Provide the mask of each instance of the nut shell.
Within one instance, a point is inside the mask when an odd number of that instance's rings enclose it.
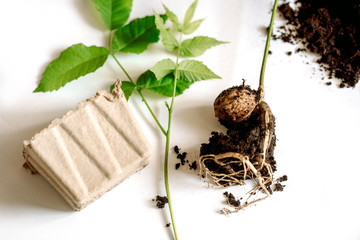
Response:
[[[225,90],[221,92],[214,102],[214,107],[215,115],[223,125],[232,125],[240,122],[247,118],[250,115],[257,105],[259,101],[259,95],[257,91],[252,89],[248,86],[237,86]]]

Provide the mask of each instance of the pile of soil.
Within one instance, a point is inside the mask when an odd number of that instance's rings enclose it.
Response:
[[[340,87],[353,87],[358,83],[360,76],[360,0],[335,1],[323,0],[296,0],[294,9],[287,3],[278,6],[282,16],[287,20],[287,25],[280,27],[280,36],[275,37],[291,43],[300,43],[304,45],[304,50],[312,52],[321,55],[317,61],[323,69],[328,70],[329,78],[335,77],[341,80]]]

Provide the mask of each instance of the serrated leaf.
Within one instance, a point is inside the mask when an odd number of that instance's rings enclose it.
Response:
[[[177,32],[180,32],[181,30],[181,26],[176,15],[171,11],[163,4],[163,6],[166,12],[166,14],[169,19],[172,23],[174,28]]]
[[[174,62],[170,59],[164,59],[158,62],[150,69],[155,75],[158,80],[162,79],[165,76],[174,71],[175,67],[176,67]]]
[[[129,98],[132,94],[135,89],[135,84],[134,84],[131,82],[127,81],[123,81],[121,85],[121,88],[124,93],[126,100],[130,99]]]
[[[58,58],[54,60],[48,65],[43,74],[38,87],[33,92],[43,92],[56,90],[68,83],[80,77],[92,72],[96,70],[104,64],[110,52],[105,48],[101,47],[93,46],[88,47],[82,44],[73,45],[62,52]]]
[[[93,0],[97,9],[101,15],[107,28],[110,30],[113,30],[118,28],[124,25],[128,19],[131,11],[132,5],[132,0]]]
[[[178,70],[179,78],[185,80],[183,81],[188,81],[192,82],[201,80],[214,79],[220,79],[220,77],[214,73],[205,65],[202,62],[194,60],[183,60],[179,65]]]
[[[137,83],[137,87],[141,89],[144,89],[149,90],[155,93],[165,97],[171,97],[173,93],[174,79],[174,74],[172,73],[169,74],[162,78],[163,79],[157,80],[157,79],[155,75],[152,71],[149,70],[145,72],[138,78]],[[180,95],[194,83],[195,82],[190,82],[184,81],[180,79],[177,79],[176,91],[175,94],[176,96]]]
[[[127,52],[139,54],[146,50],[149,44],[159,41],[159,31],[156,27],[155,22],[155,16],[147,16],[147,17],[135,19],[128,24],[117,30],[114,35],[112,43],[113,49],[115,51]],[[162,15],[161,18],[166,19],[166,15]]]
[[[197,6],[198,0],[195,0],[189,7],[186,12],[185,14],[184,21],[184,25],[186,25],[190,23],[192,19]]]
[[[170,51],[174,50],[178,47],[178,43],[174,36],[174,34],[171,29],[169,29],[165,27],[163,19],[156,13],[154,11],[155,19],[155,23],[157,27],[157,28],[160,32],[160,34],[162,38],[162,42],[165,48]]]
[[[200,19],[195,21],[194,21],[190,23],[184,24],[183,30],[183,34],[187,35],[191,34],[197,30],[201,24],[204,19]]]
[[[226,42],[219,41],[214,38],[203,36],[198,36],[193,38],[185,40],[181,43],[180,50],[180,54],[184,56],[191,57],[196,57],[202,55],[205,51],[214,46],[225,43]]]

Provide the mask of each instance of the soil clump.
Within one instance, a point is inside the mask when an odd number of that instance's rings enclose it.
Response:
[[[164,208],[165,206],[168,202],[168,200],[166,196],[161,196],[157,195],[155,199],[152,200],[157,202],[156,203],[157,208]]]

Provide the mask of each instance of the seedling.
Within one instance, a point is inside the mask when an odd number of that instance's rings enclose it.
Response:
[[[261,70],[258,90],[253,90],[243,82],[241,86],[234,87],[224,90],[216,99],[214,103],[215,116],[219,119],[219,122],[228,128],[227,135],[221,133],[213,132],[209,142],[201,146],[200,171],[205,178],[211,179],[217,185],[221,187],[225,187],[238,184],[243,186],[249,178],[256,182],[256,186],[249,192],[249,196],[243,204],[233,200],[233,195],[227,194],[228,198],[228,204],[234,208],[234,211],[227,208],[222,209],[222,213],[229,213],[236,212],[250,205],[265,199],[271,195],[275,185],[279,180],[274,180],[273,173],[276,169],[273,153],[276,139],[275,130],[275,118],[269,106],[264,100],[264,75],[269,46],[276,9],[278,0],[275,0],[273,7],[267,38]],[[251,198],[259,191],[263,192],[266,196],[256,199]]]

